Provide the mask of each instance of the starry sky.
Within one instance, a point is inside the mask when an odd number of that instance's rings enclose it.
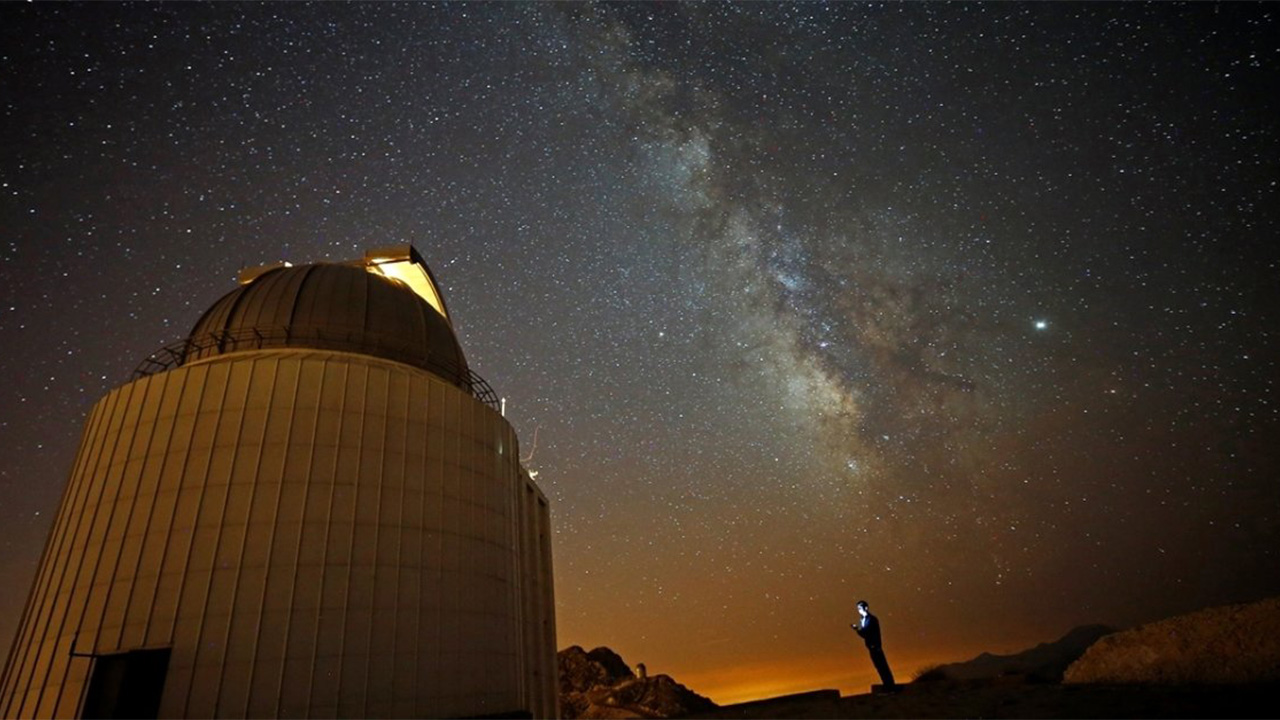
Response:
[[[926,664],[1023,649],[1085,623],[1129,624],[1279,593],[1280,270],[1279,7],[1265,4],[71,4],[4,4],[0,17],[0,650],[12,637],[90,407],[152,351],[183,336],[247,265],[353,259],[372,247],[414,242],[439,278],[471,366],[497,389],[553,511],[559,645],[608,646],[721,702],[827,687],[863,693],[875,673],[849,623],[860,597],[881,617],[889,661],[904,679]]]

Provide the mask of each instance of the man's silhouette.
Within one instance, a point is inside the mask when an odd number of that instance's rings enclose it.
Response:
[[[882,649],[880,625],[877,618],[869,612],[869,605],[864,599],[857,602],[857,609],[861,617],[860,623],[850,625],[863,640],[870,654],[871,659],[886,689],[892,690],[896,688],[893,676]]]

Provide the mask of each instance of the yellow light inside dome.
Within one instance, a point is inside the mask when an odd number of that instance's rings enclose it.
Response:
[[[405,283],[411,290],[425,301],[451,324],[451,321],[442,297],[425,264],[410,245],[404,247],[372,251],[365,256],[364,265],[369,272],[375,272]]]

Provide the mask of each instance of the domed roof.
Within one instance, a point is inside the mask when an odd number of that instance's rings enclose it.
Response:
[[[214,303],[191,329],[182,364],[235,351],[278,348],[315,348],[358,353],[393,360],[425,369],[460,387],[469,387],[467,364],[433,283],[429,283],[441,310],[437,310],[405,281],[387,275],[372,264],[321,264],[277,267],[250,274],[249,280]],[[424,263],[420,269],[429,277]]]

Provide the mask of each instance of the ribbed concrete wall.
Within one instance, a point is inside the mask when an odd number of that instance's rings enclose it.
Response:
[[[550,517],[547,501],[528,475],[522,471],[524,490],[520,494],[518,530],[521,538],[519,545],[522,549],[518,556],[520,567],[519,577],[524,581],[521,593],[521,642],[524,649],[522,680],[526,683],[526,691],[531,700],[528,706],[536,717],[549,718],[559,716],[558,696],[559,680],[556,647]]]
[[[362,717],[461,716],[526,711],[538,716],[555,715],[554,622],[547,501],[520,470],[515,434],[502,417],[458,388],[422,370],[373,357],[324,351],[277,350],[231,354],[146,377],[116,389],[95,405],[0,687],[0,711],[14,718],[76,715],[94,661],[71,653],[104,654],[139,648],[173,648],[160,706],[161,717],[357,716]]]

